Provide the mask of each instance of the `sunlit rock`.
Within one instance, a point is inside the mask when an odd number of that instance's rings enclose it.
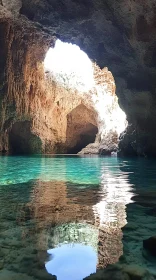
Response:
[[[78,152],[86,146],[88,147],[79,154],[92,153],[92,147],[99,143],[99,149],[93,151],[93,153],[108,154],[117,150],[118,139],[120,134],[125,128],[127,124],[126,120],[126,116],[119,106],[117,97],[115,93],[116,88],[113,76],[108,68],[100,69],[96,64],[91,62],[88,56],[75,45],[64,43],[58,40],[55,45],[55,49],[49,49],[44,62],[47,77],[52,81],[54,81],[69,90],[71,95],[73,94],[72,90],[76,90],[75,94],[75,98],[81,98],[81,102],[88,105],[91,109],[90,111],[86,112],[88,116],[92,114],[91,110],[96,113],[95,117],[94,128],[88,127],[89,123],[94,123],[90,120],[85,126],[85,121],[86,117],[81,117],[85,115],[85,109],[84,105],[81,112],[80,106],[72,111],[78,110],[75,116],[76,120],[74,121],[74,115],[68,115],[68,120],[70,118],[75,124],[72,129],[67,123],[67,132],[69,132],[71,140],[71,145],[68,144],[69,141],[67,137],[67,145],[75,147],[69,151],[74,152]],[[84,123],[84,127],[82,130],[81,119]],[[116,145],[116,148],[111,148],[112,145]],[[85,138],[89,140],[85,144]],[[108,146],[108,148],[102,148],[102,143],[104,147]],[[76,131],[78,126],[80,131]],[[78,143],[73,144],[76,140]],[[72,134],[74,134],[74,138],[72,138]],[[90,143],[94,143],[96,144],[90,145]],[[89,137],[89,130],[91,135]]]
[[[11,128],[8,122],[11,118],[21,120],[21,114],[24,119],[35,119],[30,112],[43,111],[43,103],[50,104],[50,99],[45,101],[44,88],[42,81],[41,61],[43,62],[45,55],[49,48],[53,47],[54,41],[58,39],[78,45],[87,55],[103,69],[103,67],[108,67],[114,76],[117,89],[116,91],[121,107],[126,113],[129,125],[132,126],[136,137],[132,137],[128,130],[125,131],[129,139],[129,143],[127,147],[127,138],[122,138],[120,147],[121,155],[129,156],[127,155],[156,156],[156,136],[153,130],[156,122],[155,105],[156,70],[155,47],[156,36],[155,17],[155,0],[144,1],[142,6],[139,1],[128,2],[126,6],[124,1],[109,1],[109,3],[101,1],[65,1],[64,5],[57,5],[56,1],[28,0],[0,0],[1,38],[1,79],[0,83],[2,103],[0,109],[1,129],[0,150],[6,153],[9,149],[8,140],[8,131]],[[43,129],[45,137],[40,135],[44,152],[49,152],[66,151],[62,146],[60,149],[60,142],[56,141],[52,133],[55,134],[56,130],[50,127],[49,123],[44,124],[46,114],[51,124],[50,114],[41,112],[35,121],[34,127],[38,126],[37,134],[41,133]],[[29,92],[32,92],[30,102],[25,100]],[[38,104],[36,99],[41,93],[42,99]],[[35,74],[38,67],[40,68],[39,75]],[[3,106],[6,101],[8,104],[8,109]],[[17,110],[20,113],[17,117]],[[4,96],[7,96],[5,101]]]
[[[5,102],[0,102],[1,110],[1,122],[0,149],[2,153],[24,154],[39,153],[76,153],[89,144],[94,142],[98,139],[99,144],[109,145],[113,143],[118,144],[118,137],[122,129],[119,124],[123,127],[123,123],[125,123],[125,116],[121,118],[119,113],[121,110],[118,104],[118,100],[115,94],[115,83],[112,74],[105,67],[102,71],[96,64],[92,63],[87,54],[81,51],[78,46],[60,42],[50,38],[42,45],[43,36],[32,27],[32,36],[23,36],[22,28],[18,25],[14,24],[11,29],[9,27],[11,23],[4,23],[5,28],[3,32],[4,44],[7,44],[6,55],[5,60],[8,55],[9,66],[6,70],[7,75],[5,76],[8,87],[3,89],[6,93],[2,99]],[[9,39],[6,35],[8,31],[17,48],[17,52],[13,51],[9,43]],[[49,45],[55,44],[55,47],[48,50],[47,41]],[[16,66],[15,62],[22,66],[16,71]],[[30,47],[23,50],[22,45]],[[111,134],[117,135],[112,139]],[[18,29],[18,33],[14,32]]]

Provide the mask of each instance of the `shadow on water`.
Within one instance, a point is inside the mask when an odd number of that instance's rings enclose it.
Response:
[[[93,272],[98,268],[106,267],[110,263],[115,263],[124,254],[121,262],[130,263],[137,263],[145,265],[152,269],[153,265],[150,260],[148,261],[142,253],[142,240],[153,235],[156,230],[155,216],[148,213],[154,213],[155,197],[156,162],[142,159],[138,160],[129,160],[113,158],[85,157],[86,158],[58,156],[56,157],[0,157],[0,172],[4,175],[0,177],[0,237],[2,261],[2,267],[0,271],[0,276],[11,272],[18,279],[24,278],[28,280],[51,279],[47,271],[52,274],[56,274],[58,280],[79,280]],[[86,267],[83,266],[83,259],[80,255],[87,260]],[[149,206],[149,199],[152,204]]]
[[[152,236],[156,235],[156,197],[156,161],[151,159],[137,159],[129,161],[130,160],[125,161],[126,165],[121,167],[121,171],[129,173],[129,181],[133,186],[133,190],[134,194],[133,199],[134,204],[128,204],[126,209],[127,215],[127,223],[123,229],[123,246],[124,248],[123,253],[124,255],[123,262],[132,264],[136,264],[146,268],[153,273],[156,274],[156,259],[149,255],[147,251],[143,249],[143,240],[147,239]]]

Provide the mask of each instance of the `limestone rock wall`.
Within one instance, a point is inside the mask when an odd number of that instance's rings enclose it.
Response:
[[[39,32],[37,29],[23,21],[23,25],[20,25],[19,22],[11,19],[1,20],[0,27],[0,35],[2,46],[0,52],[2,62],[0,72],[1,85],[0,102],[0,152],[27,153],[59,153],[66,152],[77,144],[79,138],[86,126],[88,126],[88,134],[94,130],[94,141],[97,131],[97,120],[96,113],[92,105],[91,98],[87,98],[83,95],[79,96],[77,91],[68,90],[57,84],[48,77],[44,72],[44,67],[43,62],[48,47],[54,43],[54,39],[49,37],[45,33]],[[77,114],[72,119],[72,111],[79,106],[83,106],[82,114]],[[78,124],[80,132],[76,134],[75,125]],[[27,32],[24,31],[28,28]],[[69,118],[71,119],[69,124]]]
[[[35,22],[38,22],[47,28],[51,25],[51,31],[62,39],[76,43],[92,58],[102,67],[107,65],[115,78],[120,105],[127,114],[129,124],[133,129],[134,133],[132,138],[127,130],[125,131],[129,140],[130,150],[127,145],[127,138],[123,137],[121,139],[120,151],[121,149],[124,155],[128,155],[131,149],[133,155],[155,155],[156,151],[155,131],[151,128],[156,125],[155,106],[156,94],[155,90],[156,86],[156,42],[156,18],[155,14],[156,8],[156,4],[154,0],[140,1],[126,0],[116,1],[112,0],[106,1],[64,1],[64,4],[57,5],[55,1],[47,1],[23,0],[22,3],[21,13],[25,15]]]
[[[3,62],[1,65],[1,100],[0,104],[1,108],[0,112],[1,116],[0,128],[1,130],[1,137],[0,141],[1,151],[7,151],[12,149],[11,143],[12,133],[18,140],[22,137],[28,142],[30,134],[34,137],[33,128],[33,114],[37,115],[37,113],[41,105],[39,106],[44,94],[45,88],[41,91],[39,84],[43,78],[42,63],[47,46],[42,43],[43,37],[35,32],[33,28],[29,30],[30,34],[24,34],[24,27],[20,26],[11,19],[1,21],[1,39],[2,43],[1,50],[2,51],[1,55]],[[24,133],[24,137],[22,135],[22,127],[27,120],[27,124],[25,128],[30,131]],[[19,130],[19,135],[16,134],[17,130],[17,124],[20,121]],[[16,129],[13,128],[15,123]],[[30,148],[30,152],[34,148]],[[39,137],[36,134],[36,139]]]
[[[0,18],[14,17],[18,20],[22,30],[24,20],[35,28],[38,28],[40,34],[43,33],[52,38],[54,36],[62,40],[78,44],[101,68],[108,66],[114,77],[117,87],[117,93],[121,107],[126,112],[129,124],[129,128],[121,138],[120,149],[123,155],[128,155],[131,149],[133,155],[156,155],[156,134],[154,129],[156,122],[155,106],[156,100],[156,94],[155,90],[156,86],[156,42],[156,18],[155,16],[156,4],[154,0],[140,1],[125,0],[117,1],[112,0],[106,1],[99,0],[97,1],[92,0],[90,1],[69,0],[62,3],[54,0],[51,1],[47,0],[16,0],[12,1],[0,0]],[[2,85],[4,71],[3,70],[7,50],[10,54],[8,41],[2,39],[3,51],[1,47],[1,74],[0,80]],[[5,137],[5,130],[0,136],[5,139],[5,145],[7,148],[7,137]],[[2,35],[6,27],[1,19],[1,23]],[[22,34],[27,33],[24,26]],[[4,123],[6,117],[2,117]],[[130,130],[134,132],[132,137]],[[26,52],[23,53],[24,58]],[[8,97],[6,97],[9,103]]]

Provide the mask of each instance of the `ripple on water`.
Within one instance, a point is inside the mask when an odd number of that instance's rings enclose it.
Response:
[[[124,251],[124,258],[120,261],[130,263],[137,263],[154,270],[153,260],[142,251],[142,240],[156,234],[156,215],[153,214],[156,201],[156,188],[155,183],[156,175],[156,165],[155,161],[143,160],[124,160],[116,158],[84,157],[51,157],[0,157],[0,240],[1,244],[0,257],[0,275],[9,275],[10,271],[19,279],[26,277],[36,279],[47,279],[51,276],[46,272],[45,265],[49,272],[57,274],[59,280],[64,275],[64,279],[80,280],[85,276],[95,271],[95,267],[104,267],[109,263],[116,263]],[[48,252],[52,253],[52,259],[49,259]],[[84,257],[88,262],[84,268]]]

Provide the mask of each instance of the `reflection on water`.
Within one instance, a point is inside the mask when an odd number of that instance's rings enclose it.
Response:
[[[71,280],[80,280],[84,277],[95,271],[95,266],[98,268],[104,267],[108,264],[117,262],[123,253],[123,244],[127,249],[126,254],[130,253],[132,244],[130,240],[128,231],[126,229],[129,224],[129,220],[133,220],[132,209],[136,209],[136,204],[132,203],[133,197],[136,193],[140,195],[141,190],[140,164],[146,171],[149,163],[142,161],[126,161],[116,158],[80,157],[64,157],[0,157],[0,170],[1,174],[0,181],[0,238],[1,246],[0,257],[2,260],[2,268],[0,271],[0,276],[6,274],[10,271],[16,275],[17,280],[26,277],[27,280],[48,279],[46,270],[51,273],[57,274],[58,279]],[[136,210],[135,215],[135,221],[138,214],[139,220],[141,211]],[[52,254],[52,259],[50,260],[46,250]],[[126,206],[128,204],[128,220],[127,222]],[[87,260],[86,267],[83,266],[84,263],[83,258]],[[128,261],[133,263],[133,258],[128,257]],[[143,181],[148,183],[144,174]],[[139,250],[135,253],[138,259]],[[123,231],[124,237],[122,245]],[[79,259],[77,266],[75,265]]]
[[[72,244],[74,243],[69,243],[53,249],[47,251],[50,255],[51,253],[50,260],[45,265],[47,270],[50,274],[57,275],[57,279],[60,280],[69,279],[73,279],[73,274],[75,280],[80,280],[89,275],[96,272],[97,255],[96,254],[95,250],[90,246],[82,245],[78,243]]]

